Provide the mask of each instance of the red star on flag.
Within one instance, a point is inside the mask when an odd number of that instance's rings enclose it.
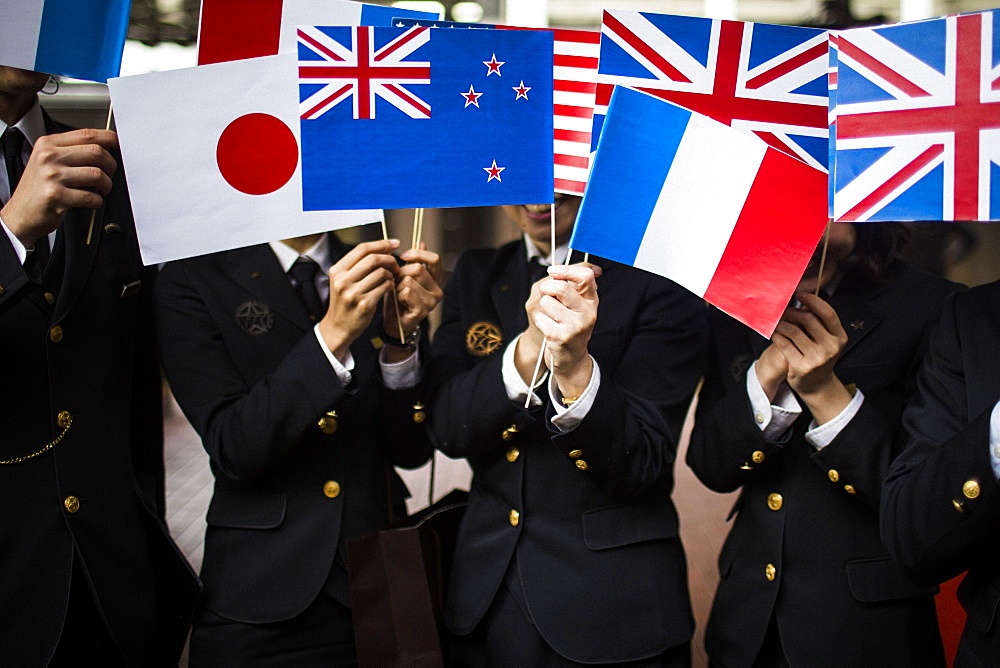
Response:
[[[495,179],[499,182],[502,182],[500,175],[501,172],[507,168],[503,167],[498,167],[494,158],[491,167],[483,168],[489,175],[487,183]]]
[[[473,85],[470,85],[469,91],[467,93],[463,92],[459,94],[466,99],[464,107],[468,107],[469,105],[473,105],[479,108],[478,99],[484,94],[475,92]]]
[[[494,53],[491,58],[491,61],[482,61],[485,66],[486,64],[488,68],[487,77],[495,72],[498,76],[502,76],[500,68],[506,61],[497,61]]]
[[[527,94],[531,87],[525,87],[522,79],[518,87],[511,88],[517,93],[515,100],[523,98],[527,100],[528,96]]]

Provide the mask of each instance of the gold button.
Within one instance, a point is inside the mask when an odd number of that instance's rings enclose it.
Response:
[[[762,463],[765,459],[765,454],[761,451],[754,451],[751,458],[754,463],[758,464]]]
[[[583,456],[582,450],[576,449],[574,449],[568,453],[568,456],[573,459],[577,459]]]
[[[318,421],[318,425],[325,434],[332,434],[336,432],[338,428],[337,414],[336,411],[329,411]]]
[[[0,295],[3,295],[5,290],[2,285],[1,287],[0,285]]]
[[[64,500],[64,506],[67,512],[72,514],[78,511],[80,507],[80,503],[78,497],[72,496],[67,496]]]
[[[340,484],[336,481],[331,480],[326,482],[323,487],[323,491],[325,495],[329,498],[335,498],[340,495],[341,489]]]
[[[504,430],[501,436],[502,440],[507,441],[511,440],[518,431],[516,424],[512,424],[511,426]]]
[[[57,424],[60,428],[64,429],[68,427],[72,424],[73,418],[70,412],[66,411],[62,411],[57,414]]]
[[[838,472],[831,468],[828,472],[828,477],[830,481],[835,483],[839,481],[840,477]]]
[[[509,511],[509,521],[512,526],[518,526],[519,522],[520,515],[518,511],[514,509]]]
[[[776,567],[772,564],[767,564],[765,570],[765,578],[769,581],[773,581],[776,577]]]
[[[848,484],[847,483],[844,487],[844,488],[847,493],[852,495],[856,494],[856,490],[855,489],[852,485]]]
[[[956,500],[952,500],[953,505],[956,511],[960,513],[964,513],[964,502],[961,502]]]
[[[750,466],[748,462],[744,462],[744,464],[739,467],[742,470],[752,470],[753,468],[754,467]]]
[[[755,416],[755,421],[759,424],[763,424],[764,420],[764,416],[760,413],[756,413]]]
[[[774,511],[777,511],[781,509],[783,503],[783,499],[781,495],[777,493],[773,493],[768,496],[767,500],[767,504],[770,509]]]
[[[420,402],[413,405],[413,421],[418,424],[423,423],[426,419],[425,406]]]
[[[60,326],[56,326],[51,328],[49,334],[50,341],[54,343],[59,343],[63,338],[63,330]]]
[[[519,449],[515,447],[512,447],[506,451],[506,458],[508,462],[512,463],[516,462],[519,456]]]
[[[121,227],[116,223],[109,223],[104,226],[104,231],[109,234],[115,234],[121,232]]]
[[[969,499],[976,499],[980,493],[980,486],[977,480],[971,479],[964,483],[962,490],[965,497]]]
[[[55,296],[53,293],[49,292],[45,292],[44,297],[48,305],[53,305],[55,300]]]
[[[584,471],[585,471],[589,468],[585,460],[580,459],[575,461],[575,464],[579,470]]]

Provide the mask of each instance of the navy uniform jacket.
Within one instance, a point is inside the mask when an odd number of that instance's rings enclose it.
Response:
[[[701,393],[687,461],[701,481],[718,493],[743,488],[733,513],[737,516],[719,558],[720,581],[706,632],[706,649],[713,664],[724,667],[751,665],[759,651],[772,615],[776,617],[785,655],[792,666],[898,666],[941,665],[943,658],[932,596],[937,588],[918,586],[903,575],[882,546],[877,526],[881,484],[892,458],[903,446],[901,416],[905,402],[915,389],[917,371],[943,298],[957,286],[902,263],[895,263],[887,281],[874,284],[846,275],[831,299],[849,339],[834,371],[843,384],[855,384],[865,396],[861,409],[828,446],[818,451],[803,438],[812,417],[805,407],[780,443],[767,443],[755,421],[746,387],[747,370],[769,344],[767,340],[721,312],[713,311],[708,371]]]
[[[265,244],[169,263],[163,269],[157,283],[157,316],[165,371],[179,404],[202,439],[215,476],[215,490],[208,512],[204,560],[201,574],[205,584],[204,606],[223,617],[244,622],[272,622],[290,619],[304,610],[324,590],[348,606],[345,541],[387,524],[387,479],[398,480],[387,468],[391,463],[413,467],[425,462],[432,450],[421,426],[413,419],[422,388],[391,392],[382,385],[372,338],[382,330],[379,315],[350,348],[356,364],[349,387],[343,388],[314,334],[314,326],[270,247]],[[332,259],[338,260],[348,249],[330,234]]]
[[[892,465],[882,495],[882,533],[885,543],[904,570],[916,579],[930,583],[944,581],[968,570],[957,595],[968,616],[955,665],[994,666],[1000,661],[1000,632],[997,625],[1000,602],[1000,571],[996,562],[1000,549],[1000,490],[989,460],[990,416],[1000,394],[1000,281],[957,295],[946,305],[940,325],[935,331],[920,379],[919,393],[903,417],[911,436],[909,446]]]
[[[0,461],[8,462],[33,453],[63,435],[51,450],[27,461],[0,465],[0,652],[11,665],[43,665],[55,649],[66,612],[75,550],[113,637],[130,665],[155,665],[177,663],[200,586],[163,526],[163,452],[160,380],[152,330],[150,281],[155,272],[142,269],[123,170],[117,169],[112,190],[96,215],[92,244],[85,243],[91,211],[79,208],[67,212],[41,285],[29,281],[6,234],[0,234],[0,345],[4,358],[4,374],[0,389]],[[67,130],[45,118],[50,132]]]
[[[598,280],[600,300],[597,321],[588,348],[601,368],[602,380],[592,409],[573,431],[561,434],[548,422],[553,415],[546,390],[540,390],[545,406],[529,410],[508,399],[501,376],[502,346],[485,355],[472,354],[478,334],[489,329],[505,343],[528,327],[524,306],[531,287],[524,243],[520,240],[495,249],[469,251],[462,256],[445,293],[443,321],[435,340],[431,382],[437,386],[428,425],[436,445],[450,457],[467,457],[474,471],[471,494],[458,539],[446,609],[447,624],[461,636],[470,633],[485,615],[516,552],[525,602],[540,633],[556,652],[577,662],[615,662],[649,657],[690,640],[692,627],[684,554],[679,538],[676,512],[670,499],[677,439],[703,363],[704,309],[701,301],[667,280],[621,265],[597,259],[605,272]]]

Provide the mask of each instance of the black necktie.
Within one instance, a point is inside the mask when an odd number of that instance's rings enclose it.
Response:
[[[4,159],[8,176],[9,190],[12,195],[15,190],[24,171],[23,151],[26,139],[20,130],[15,127],[8,127],[0,137],[0,144],[2,144]]]
[[[314,260],[300,255],[288,272],[291,276],[294,289],[305,307],[311,318],[315,322],[322,318],[324,311],[324,307],[315,283],[315,277],[320,268]]]
[[[548,276],[548,266],[540,263],[538,256],[535,256],[529,259],[529,272],[532,284]]]

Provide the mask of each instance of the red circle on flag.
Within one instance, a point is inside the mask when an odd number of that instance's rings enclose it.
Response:
[[[253,113],[239,117],[227,126],[220,137],[217,146],[217,164],[224,179],[234,188],[246,194],[257,195],[267,194],[276,191],[286,184],[294,173],[298,162],[298,149],[296,140],[290,128],[282,120],[267,114]]]

